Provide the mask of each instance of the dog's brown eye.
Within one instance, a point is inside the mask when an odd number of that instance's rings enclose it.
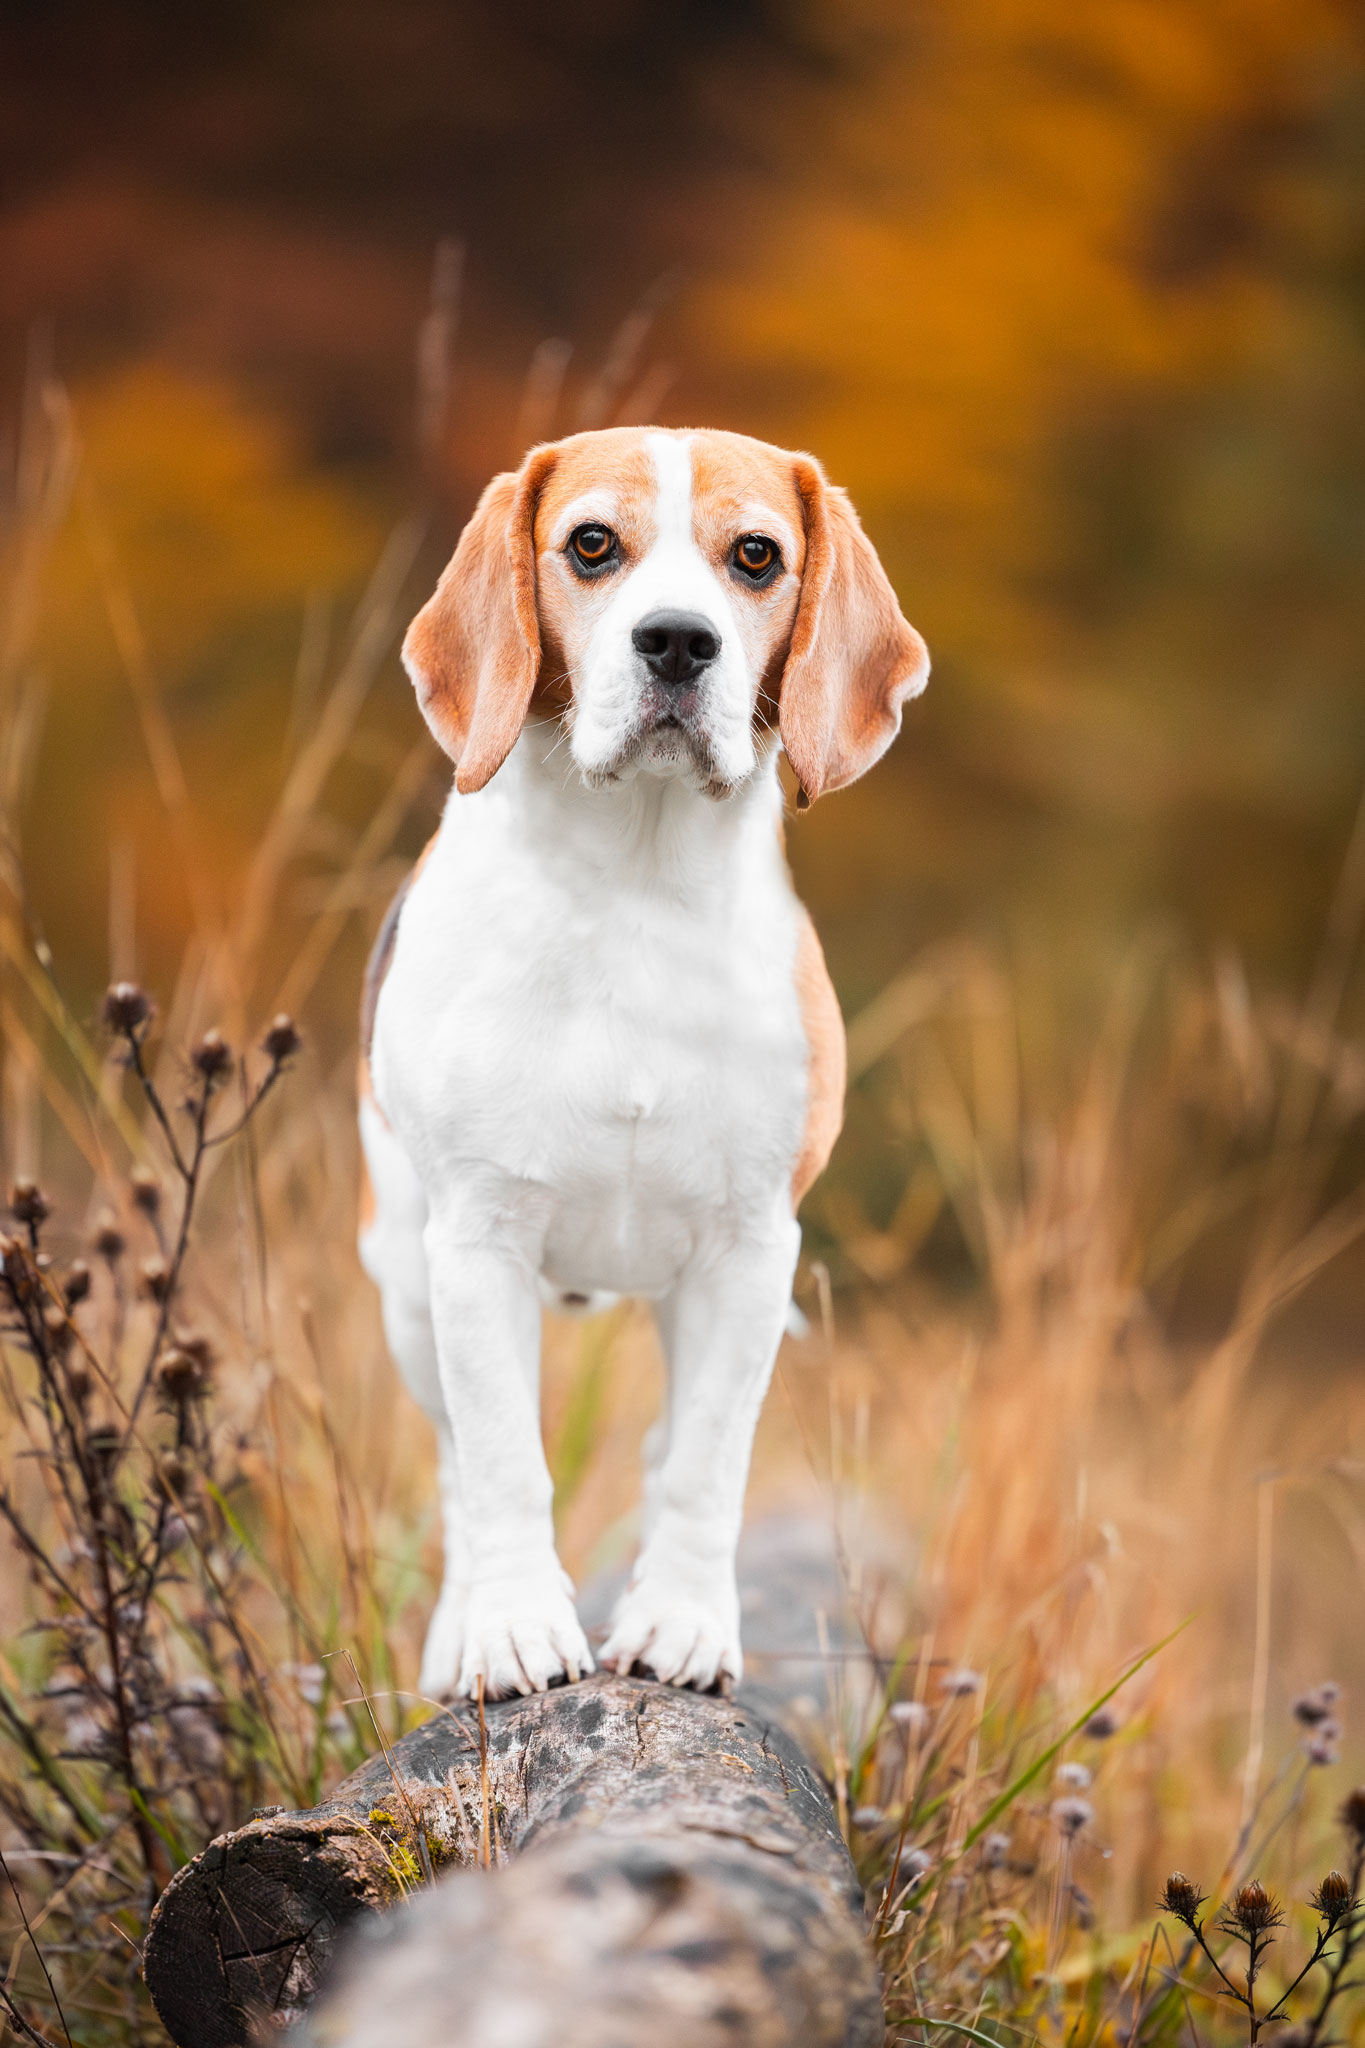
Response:
[[[616,537],[610,528],[589,522],[577,528],[570,537],[569,546],[572,556],[585,568],[593,569],[602,567],[610,560],[616,548]]]
[[[734,565],[749,578],[760,581],[780,565],[780,555],[774,543],[765,536],[753,534],[742,537],[736,544],[733,554]]]

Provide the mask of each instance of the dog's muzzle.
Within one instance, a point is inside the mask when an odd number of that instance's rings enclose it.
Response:
[[[721,652],[721,638],[710,622],[702,614],[662,609],[646,615],[633,630],[631,639],[648,678],[644,704],[646,730],[672,725],[685,726],[697,710],[699,682]]]

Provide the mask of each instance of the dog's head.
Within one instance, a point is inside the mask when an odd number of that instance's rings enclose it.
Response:
[[[456,765],[460,791],[480,790],[506,758],[529,714],[564,718],[571,761],[591,784],[646,774],[684,778],[715,797],[735,791],[756,768],[762,736],[776,724],[805,801],[852,781],[879,759],[899,729],[902,703],[925,686],[929,661],[844,493],[828,484],[815,460],[726,432],[612,428],[534,448],[516,473],[497,477],[484,494],[434,594],[409,629],[403,652],[428,724]]]

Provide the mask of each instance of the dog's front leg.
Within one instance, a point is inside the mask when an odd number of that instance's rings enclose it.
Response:
[[[573,1588],[556,1555],[551,1514],[552,1484],[542,1448],[538,1410],[540,1307],[533,1269],[522,1246],[499,1246],[462,1228],[458,1209],[434,1207],[425,1236],[441,1384],[454,1442],[468,1553],[469,1580],[458,1690],[472,1696],[482,1676],[489,1697],[543,1690],[557,1677],[577,1678],[594,1667],[573,1603]]]
[[[619,1603],[601,1661],[623,1672],[643,1665],[667,1681],[707,1688],[723,1674],[737,1681],[742,1675],[735,1559],[754,1431],[783,1331],[799,1243],[798,1226],[784,1221],[764,1233],[697,1261],[661,1306],[659,1320],[669,1366],[668,1447],[652,1480],[645,1540],[631,1583]]]

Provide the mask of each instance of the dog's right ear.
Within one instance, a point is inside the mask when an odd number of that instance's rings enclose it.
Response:
[[[924,690],[930,663],[923,640],[902,616],[896,594],[844,491],[829,485],[818,463],[808,456],[794,457],[796,486],[802,501],[806,527],[806,554],[800,598],[780,690],[780,737],[798,782],[798,807],[805,808],[825,791],[842,788],[866,772],[888,748],[900,729],[903,702]]]
[[[482,789],[505,760],[524,726],[540,666],[534,527],[538,496],[555,463],[557,451],[553,445],[533,448],[517,472],[498,475],[485,490],[434,593],[409,628],[401,651],[423,714],[438,743],[456,764],[456,789],[465,794]]]

